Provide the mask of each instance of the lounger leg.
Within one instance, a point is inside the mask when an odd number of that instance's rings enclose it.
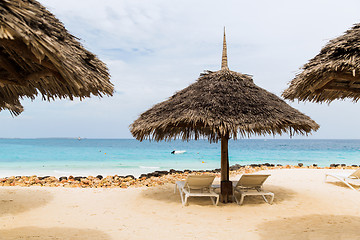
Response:
[[[356,189],[347,182],[344,178],[334,175],[329,175],[337,179],[342,182],[350,188],[356,191],[359,191],[360,189],[358,190]]]
[[[269,204],[272,204],[274,199],[274,194],[269,195],[271,196],[271,200],[270,200]]]
[[[265,196],[266,195],[261,195],[265,202],[268,203],[269,203]]]
[[[242,205],[244,200],[245,194],[241,194],[241,198],[239,203],[237,204]]]
[[[187,206],[188,204],[188,195],[185,194],[185,201],[183,202],[183,206]]]
[[[210,197],[211,201],[212,201],[213,205],[218,205],[219,200],[219,196],[215,197]]]
[[[233,193],[233,197],[235,200],[238,205],[239,203],[239,201],[235,194],[235,190]]]
[[[215,202],[214,197],[210,197],[210,198],[212,202],[214,206],[215,204]]]
[[[359,191],[356,189],[347,182],[345,180],[341,180],[342,182],[352,189],[356,191]]]
[[[268,201],[265,196],[266,195],[261,195],[265,202],[268,203]],[[258,192],[264,191],[260,188],[259,188],[255,190],[259,191]]]
[[[184,195],[185,195],[181,190],[180,188],[179,191],[182,203],[184,206]]]

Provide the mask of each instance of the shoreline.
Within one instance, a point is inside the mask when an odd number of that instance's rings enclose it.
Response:
[[[121,176],[117,175],[112,175],[104,176],[100,175],[92,176],[71,176],[73,175],[57,177],[51,176],[38,176],[34,175],[30,176],[13,176],[0,178],[0,187],[5,186],[12,186],[29,187],[33,186],[46,187],[57,187],[80,188],[118,188],[141,187],[150,187],[162,185],[169,183],[175,183],[176,181],[183,180],[190,174],[215,174],[219,179],[220,175],[220,169],[208,170],[177,170],[171,169],[168,171],[156,171],[142,174],[137,178],[132,175]],[[315,164],[304,166],[301,162],[297,165],[284,165],[286,166],[266,163],[267,164],[252,164],[244,166],[238,164],[230,166],[230,176],[233,176],[246,173],[252,173],[260,171],[288,169],[344,169],[357,169],[359,165],[346,166],[346,164],[332,164],[328,167],[320,167]]]

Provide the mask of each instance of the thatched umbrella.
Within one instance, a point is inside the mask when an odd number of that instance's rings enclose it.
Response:
[[[319,128],[318,124],[302,113],[287,104],[277,96],[255,85],[251,76],[235,72],[229,70],[227,64],[226,41],[224,32],[223,53],[221,70],[214,72],[208,71],[200,75],[198,80],[186,88],[176,93],[167,100],[156,105],[142,114],[130,127],[131,132],[134,137],[141,141],[145,139],[168,140],[179,138],[183,140],[206,138],[211,142],[217,142],[221,139],[221,195],[223,203],[229,201],[232,195],[232,185],[229,179],[228,142],[230,138],[235,139],[252,135],[279,134],[286,132],[292,134],[307,134]]]
[[[284,98],[292,100],[297,99],[302,101],[323,102],[330,102],[336,99],[342,99],[349,98],[356,102],[360,99],[360,24],[356,24],[349,30],[345,34],[330,41],[326,46],[321,49],[320,53],[313,58],[306,64],[302,68],[302,72],[297,75],[290,83],[289,88],[284,91],[282,95]]]
[[[57,98],[70,98],[77,97],[81,99],[92,94],[98,96],[113,94],[113,86],[109,80],[108,68],[93,54],[85,49],[73,35],[69,34],[61,22],[43,6],[35,0],[0,0],[0,7],[0,109],[8,108],[15,114],[21,112],[19,99],[26,97],[33,99],[39,92],[44,100],[49,100]]]

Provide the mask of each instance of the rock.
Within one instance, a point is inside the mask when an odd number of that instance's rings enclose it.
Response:
[[[167,171],[154,171],[160,175],[158,176],[161,176],[169,174],[169,172]]]
[[[86,177],[78,176],[73,178],[75,179],[73,180],[78,181],[80,181],[84,178]]]
[[[159,177],[160,176],[159,173],[155,172],[151,172],[153,173],[148,173],[148,177]]]
[[[313,167],[317,167],[318,165],[317,164],[313,164]]]
[[[39,180],[42,180],[47,178],[51,176],[45,176],[43,177],[38,177]]]
[[[102,175],[97,175],[96,178],[101,179],[99,180],[103,179],[103,176]]]
[[[47,180],[47,181],[54,182],[58,182],[57,178],[53,176],[51,178],[50,176]]]
[[[126,175],[125,178],[129,178],[134,179],[136,178],[132,175]]]
[[[236,164],[229,167],[229,168],[231,171],[235,171],[240,169],[242,166],[238,164]],[[215,170],[216,172],[216,169]]]
[[[134,179],[130,177],[126,177],[124,180],[124,182],[128,182],[133,180]]]
[[[67,177],[65,176],[63,176],[59,178],[59,181],[67,180]]]
[[[141,174],[139,178],[141,178],[139,179],[146,178],[144,179],[148,178],[148,174]]]
[[[345,167],[347,165],[345,164],[341,164],[341,167]]]
[[[81,183],[86,184],[88,185],[90,182],[88,179],[84,178],[82,180],[81,178]]]
[[[298,163],[299,168],[300,167],[303,167],[303,163]]]

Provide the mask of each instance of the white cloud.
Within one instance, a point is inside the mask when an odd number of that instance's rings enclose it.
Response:
[[[358,12],[360,1],[346,0],[341,2],[333,0],[305,1],[266,0],[248,1],[226,0],[222,1],[208,0],[191,1],[187,0],[103,0],[39,0],[61,20],[72,34],[80,38],[85,47],[96,54],[108,65],[116,91],[114,97],[101,99],[91,98],[79,103],[65,100],[48,103],[38,100],[34,102],[24,101],[25,111],[21,116],[13,119],[7,111],[0,114],[3,124],[10,127],[2,131],[2,137],[44,137],[48,136],[117,137],[130,137],[128,127],[139,114],[158,102],[166,99],[174,93],[195,81],[203,70],[216,70],[220,68],[223,25],[227,30],[228,51],[230,69],[244,73],[252,74],[256,84],[278,95],[282,92],[301,66],[318,53],[321,48],[328,40],[340,35],[360,19]],[[318,138],[358,138],[358,134],[350,129],[357,124],[356,105],[347,101],[334,103],[329,106],[316,104],[292,103],[292,106],[309,115],[323,127],[312,136]],[[346,125],[339,124],[346,118]]]

